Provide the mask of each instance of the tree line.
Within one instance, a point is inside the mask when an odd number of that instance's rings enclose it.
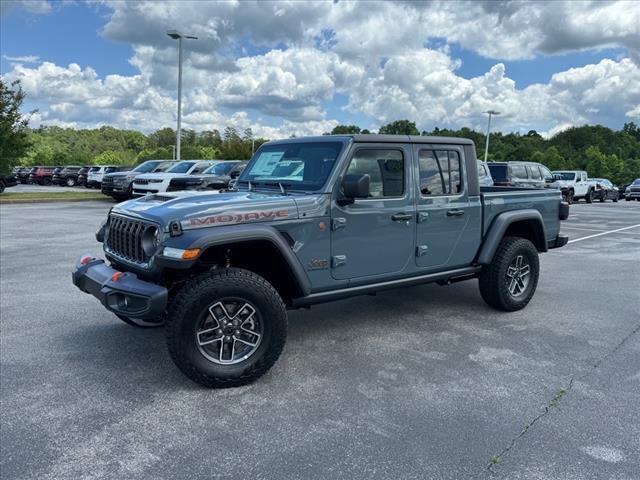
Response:
[[[0,79],[0,169],[5,170],[15,165],[75,165],[108,164],[134,165],[149,159],[174,159],[175,131],[171,128],[163,128],[149,134],[105,126],[94,129],[79,129],[48,126],[28,128],[29,114],[21,114],[21,108],[25,95],[18,81],[7,85]],[[640,127],[631,121],[618,131],[599,125],[588,125],[570,128],[546,139],[533,129],[526,134],[491,132],[488,161],[510,161],[519,160],[540,162],[552,170],[573,169],[586,170],[590,176],[608,178],[618,185],[640,177]],[[198,132],[184,128],[181,133],[181,159],[249,159],[254,151],[268,139],[255,138],[250,128],[241,131],[229,125],[221,132],[215,129]],[[427,135],[461,137],[472,139],[480,156],[484,152],[485,134],[465,127],[457,130],[436,128],[420,131],[414,122],[405,119],[392,122],[381,127],[377,134]],[[357,134],[375,133],[355,125],[339,125],[325,134]]]

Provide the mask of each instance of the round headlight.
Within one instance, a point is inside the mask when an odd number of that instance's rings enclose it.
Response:
[[[142,247],[144,251],[147,256],[151,256],[157,251],[160,241],[160,235],[159,230],[155,227],[149,227],[143,232],[142,241]]]

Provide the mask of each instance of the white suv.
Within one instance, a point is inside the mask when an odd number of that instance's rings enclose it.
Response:
[[[584,198],[587,203],[592,203],[595,189],[595,182],[589,180],[586,171],[552,171],[555,180],[554,185],[557,185],[561,189],[563,197],[568,203]]]
[[[136,177],[133,182],[133,196],[139,196],[153,193],[166,192],[173,178],[199,174],[203,172],[212,165],[218,162],[213,160],[185,160],[177,163],[170,168],[165,172],[144,174]]]

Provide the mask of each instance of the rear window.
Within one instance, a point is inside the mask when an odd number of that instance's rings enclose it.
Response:
[[[494,180],[499,181],[504,181],[508,180],[507,175],[507,166],[502,164],[494,164],[488,163],[489,169]]]

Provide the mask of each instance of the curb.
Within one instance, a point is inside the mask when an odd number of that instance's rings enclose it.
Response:
[[[0,197],[0,205],[11,204],[18,204],[41,203],[54,203],[77,202],[96,201],[100,202],[105,201],[111,201],[111,198],[61,198],[39,199],[7,199],[5,200]]]

